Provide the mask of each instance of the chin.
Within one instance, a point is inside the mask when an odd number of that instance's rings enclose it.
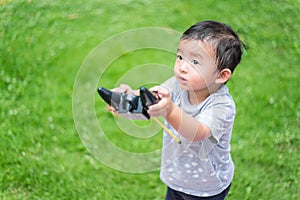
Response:
[[[188,91],[192,90],[188,85],[184,84],[181,84],[179,81],[179,85],[181,89]]]

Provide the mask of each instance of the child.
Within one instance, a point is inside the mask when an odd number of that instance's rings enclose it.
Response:
[[[164,133],[163,140],[161,175],[161,180],[168,186],[166,197],[167,200],[179,199],[225,199],[229,191],[233,179],[234,167],[230,154],[230,142],[235,114],[235,104],[225,84],[230,78],[235,68],[239,63],[245,46],[236,33],[228,25],[214,21],[203,21],[192,26],[184,32],[179,42],[176,62],[174,68],[174,76],[160,86],[156,86],[150,89],[159,95],[161,100],[156,104],[150,106],[148,112],[153,117],[157,117],[161,116],[165,118],[165,125],[183,142],[180,144],[176,143],[168,134]],[[131,89],[123,85],[121,90],[126,91]]]

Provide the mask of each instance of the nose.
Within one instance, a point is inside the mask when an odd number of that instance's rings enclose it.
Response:
[[[179,66],[179,71],[182,73],[186,73],[187,71],[188,64],[185,60],[184,62],[183,60],[182,65]]]

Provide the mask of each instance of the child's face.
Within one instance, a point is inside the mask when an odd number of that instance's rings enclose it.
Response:
[[[215,81],[217,77],[218,73],[217,66],[215,60],[215,54],[211,46],[207,42],[203,42],[199,40],[181,40],[178,46],[177,57],[176,62],[174,68],[174,73],[182,89],[195,92],[202,92],[204,91],[209,93],[215,86]]]

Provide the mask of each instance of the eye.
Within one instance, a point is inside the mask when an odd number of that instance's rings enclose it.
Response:
[[[196,60],[192,60],[192,64],[196,65],[200,63]]]
[[[179,60],[183,60],[182,56],[181,55],[177,55],[177,59]]]

